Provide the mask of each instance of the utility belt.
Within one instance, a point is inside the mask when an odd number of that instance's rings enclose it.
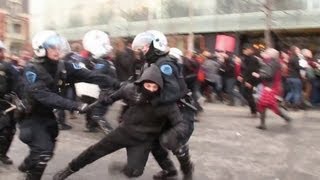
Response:
[[[29,100],[25,99],[21,100],[16,93],[12,92],[8,94],[7,93],[6,98],[8,103],[11,107],[6,110],[8,112],[9,112],[13,111],[14,117],[15,120],[19,121],[25,118],[30,115],[32,107],[32,106]]]

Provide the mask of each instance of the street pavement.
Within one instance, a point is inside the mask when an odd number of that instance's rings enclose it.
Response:
[[[267,118],[268,131],[264,131],[254,128],[259,122],[258,118],[250,118],[248,107],[232,107],[221,104],[204,104],[204,112],[198,116],[200,122],[196,123],[194,133],[190,141],[190,145],[192,158],[195,164],[195,180],[320,180],[320,111],[313,110],[290,112],[294,120],[291,125],[287,125],[282,119],[276,116],[270,111],[268,111]],[[78,115],[78,119],[68,121],[74,128],[68,131],[60,131],[54,158],[50,161],[42,179],[45,180],[51,180],[54,173],[63,168],[76,156],[85,149],[96,142],[103,137],[103,133],[89,133],[85,132],[84,121],[82,115]],[[120,150],[93,163],[87,166],[68,178],[71,180],[125,180],[126,178],[122,175],[109,172],[108,167],[115,162],[125,163],[126,159],[126,154],[125,150]],[[22,180],[24,176],[22,173],[18,172],[17,167],[28,153],[28,149],[26,145],[20,142],[17,135],[10,150],[9,156],[14,160],[14,166],[5,166],[0,163],[0,180]],[[153,174],[160,170],[151,154],[144,173],[141,177],[135,179],[144,180],[151,180]],[[116,127],[115,120],[119,111],[119,103],[111,108],[108,117]],[[177,167],[178,167],[177,159],[173,158]]]

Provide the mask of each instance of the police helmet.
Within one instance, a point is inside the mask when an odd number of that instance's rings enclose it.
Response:
[[[134,39],[132,43],[132,49],[136,51],[141,50],[143,51],[144,49],[149,48],[151,43],[156,51],[156,55],[157,53],[159,55],[167,53],[169,51],[168,46],[167,38],[165,36],[162,32],[155,30],[148,30],[137,35]]]
[[[111,45],[110,44],[109,36],[104,32],[99,30],[91,30],[85,34],[82,41],[84,49],[88,51],[92,54],[94,58],[99,58],[104,56],[110,53],[112,50],[113,49]]]
[[[38,33],[33,37],[32,42],[32,47],[34,52],[37,57],[45,57],[47,54],[47,49],[50,48],[58,49],[60,53],[61,58],[62,57],[66,54],[70,52],[71,50],[70,46],[67,40],[54,31],[49,30],[45,30]]]

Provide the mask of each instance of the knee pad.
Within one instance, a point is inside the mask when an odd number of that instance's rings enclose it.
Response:
[[[131,168],[127,166],[123,169],[123,172],[126,176],[130,178],[133,177],[138,177],[142,175],[144,170],[145,169],[141,169]]]
[[[172,153],[178,157],[181,157],[187,155],[189,152],[189,148],[187,144],[186,144],[182,146],[181,146],[175,151]]]
[[[51,159],[53,155],[53,153],[51,152],[43,152],[39,154],[39,157],[36,163],[36,168],[40,170],[44,169],[47,165],[47,164]]]

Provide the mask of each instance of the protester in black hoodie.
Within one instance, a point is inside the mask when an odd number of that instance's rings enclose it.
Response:
[[[163,83],[160,71],[157,66],[153,65],[146,69],[140,79],[133,83],[126,84],[111,96],[102,98],[104,103],[108,104],[120,99],[124,99],[129,104],[129,108],[124,112],[123,119],[119,127],[108,134],[101,140],[97,143],[84,151],[77,157],[63,170],[59,172],[54,176],[53,180],[62,180],[87,165],[106,155],[110,154],[122,148],[126,148],[128,156],[127,164],[122,171],[129,177],[137,177],[142,175],[153,141],[159,137],[164,126],[167,122],[171,124],[171,138],[176,139],[183,134],[180,133],[184,131],[184,123],[183,125],[179,109],[176,104],[166,105],[152,106],[151,101],[159,95],[160,90],[163,86]]]

